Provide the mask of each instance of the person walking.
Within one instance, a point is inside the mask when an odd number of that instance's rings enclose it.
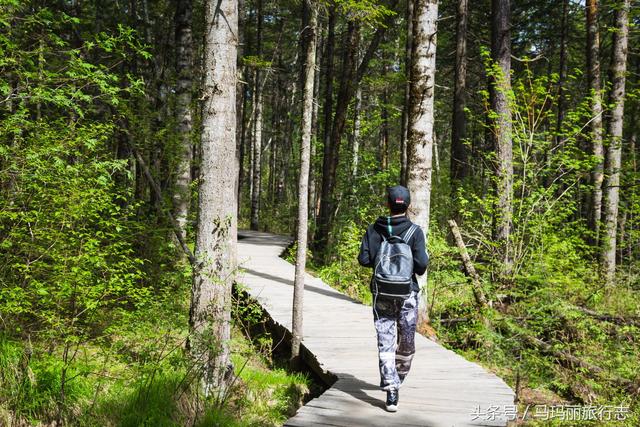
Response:
[[[415,351],[415,335],[418,316],[418,295],[420,290],[416,276],[425,273],[429,259],[426,250],[425,235],[422,229],[410,221],[406,214],[410,203],[410,191],[405,187],[399,185],[388,188],[387,195],[388,216],[381,216],[369,226],[362,239],[358,260],[362,266],[374,268],[370,287],[373,293],[373,307],[374,323],[377,335],[380,377],[380,387],[387,392],[386,410],[390,412],[397,411],[399,399],[399,389],[408,374]]]

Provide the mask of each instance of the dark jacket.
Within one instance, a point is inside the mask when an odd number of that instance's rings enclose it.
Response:
[[[358,261],[362,266],[369,267],[374,267],[376,255],[380,247],[382,240],[382,235],[389,236],[387,216],[382,216],[377,219],[375,223],[369,226],[362,240]],[[425,236],[423,231],[419,226],[407,243],[412,249],[414,266],[413,283],[414,290],[419,290],[416,274],[421,275],[425,273],[429,260],[426,250]],[[413,223],[405,216],[400,216],[391,218],[392,235],[401,236]]]

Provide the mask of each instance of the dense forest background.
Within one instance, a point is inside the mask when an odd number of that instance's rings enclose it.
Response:
[[[297,236],[308,269],[353,298],[369,303],[369,272],[356,264],[360,239],[367,225],[385,212],[385,188],[406,183],[414,194],[414,217],[427,231],[431,262],[423,294],[421,332],[493,370],[517,391],[519,405],[564,403],[629,407],[625,425],[640,425],[640,169],[640,8],[637,0],[479,0],[431,0],[221,1],[234,43],[222,42],[216,2],[208,0],[38,1],[0,0],[0,425],[280,425],[316,386],[308,376],[292,371],[268,333],[256,333],[260,310],[230,292],[235,267],[235,226]],[[217,288],[220,311],[207,312],[196,291],[216,283],[208,273],[226,277]],[[197,263],[208,252],[217,254],[212,267]],[[212,242],[203,237],[212,223],[220,234]],[[236,119],[226,127],[215,121],[216,115]],[[203,324],[218,319],[213,333]],[[459,250],[466,246],[469,257],[464,263]],[[296,245],[287,256],[295,260]]]

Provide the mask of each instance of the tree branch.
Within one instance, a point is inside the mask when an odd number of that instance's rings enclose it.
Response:
[[[185,241],[180,228],[177,222],[171,213],[169,209],[164,209],[164,213],[167,217],[171,225],[175,235],[182,249],[187,256],[192,266],[196,266],[196,258],[189,248]],[[132,144],[132,150],[145,175],[161,205],[163,202],[162,193],[160,187],[153,177],[148,167],[137,149]],[[163,209],[159,207],[161,213]]]

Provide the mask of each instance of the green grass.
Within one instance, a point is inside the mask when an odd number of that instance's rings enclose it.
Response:
[[[157,302],[139,310],[119,314],[119,319],[109,327],[109,336],[81,343],[73,359],[66,366],[62,361],[62,348],[35,341],[30,348],[21,340],[0,335],[0,425],[9,425],[17,420],[30,425],[47,424],[61,417],[65,425],[94,426],[155,426],[164,427],[189,425],[206,426],[277,426],[293,415],[313,386],[307,375],[287,372],[284,361],[273,358],[268,334],[252,340],[245,335],[245,326],[234,326],[230,345],[236,377],[223,401],[203,398],[198,391],[198,380],[194,377],[191,363],[183,351],[187,328],[188,306],[186,296],[168,293],[157,297]],[[62,370],[66,370],[67,381],[63,401],[61,391]]]

